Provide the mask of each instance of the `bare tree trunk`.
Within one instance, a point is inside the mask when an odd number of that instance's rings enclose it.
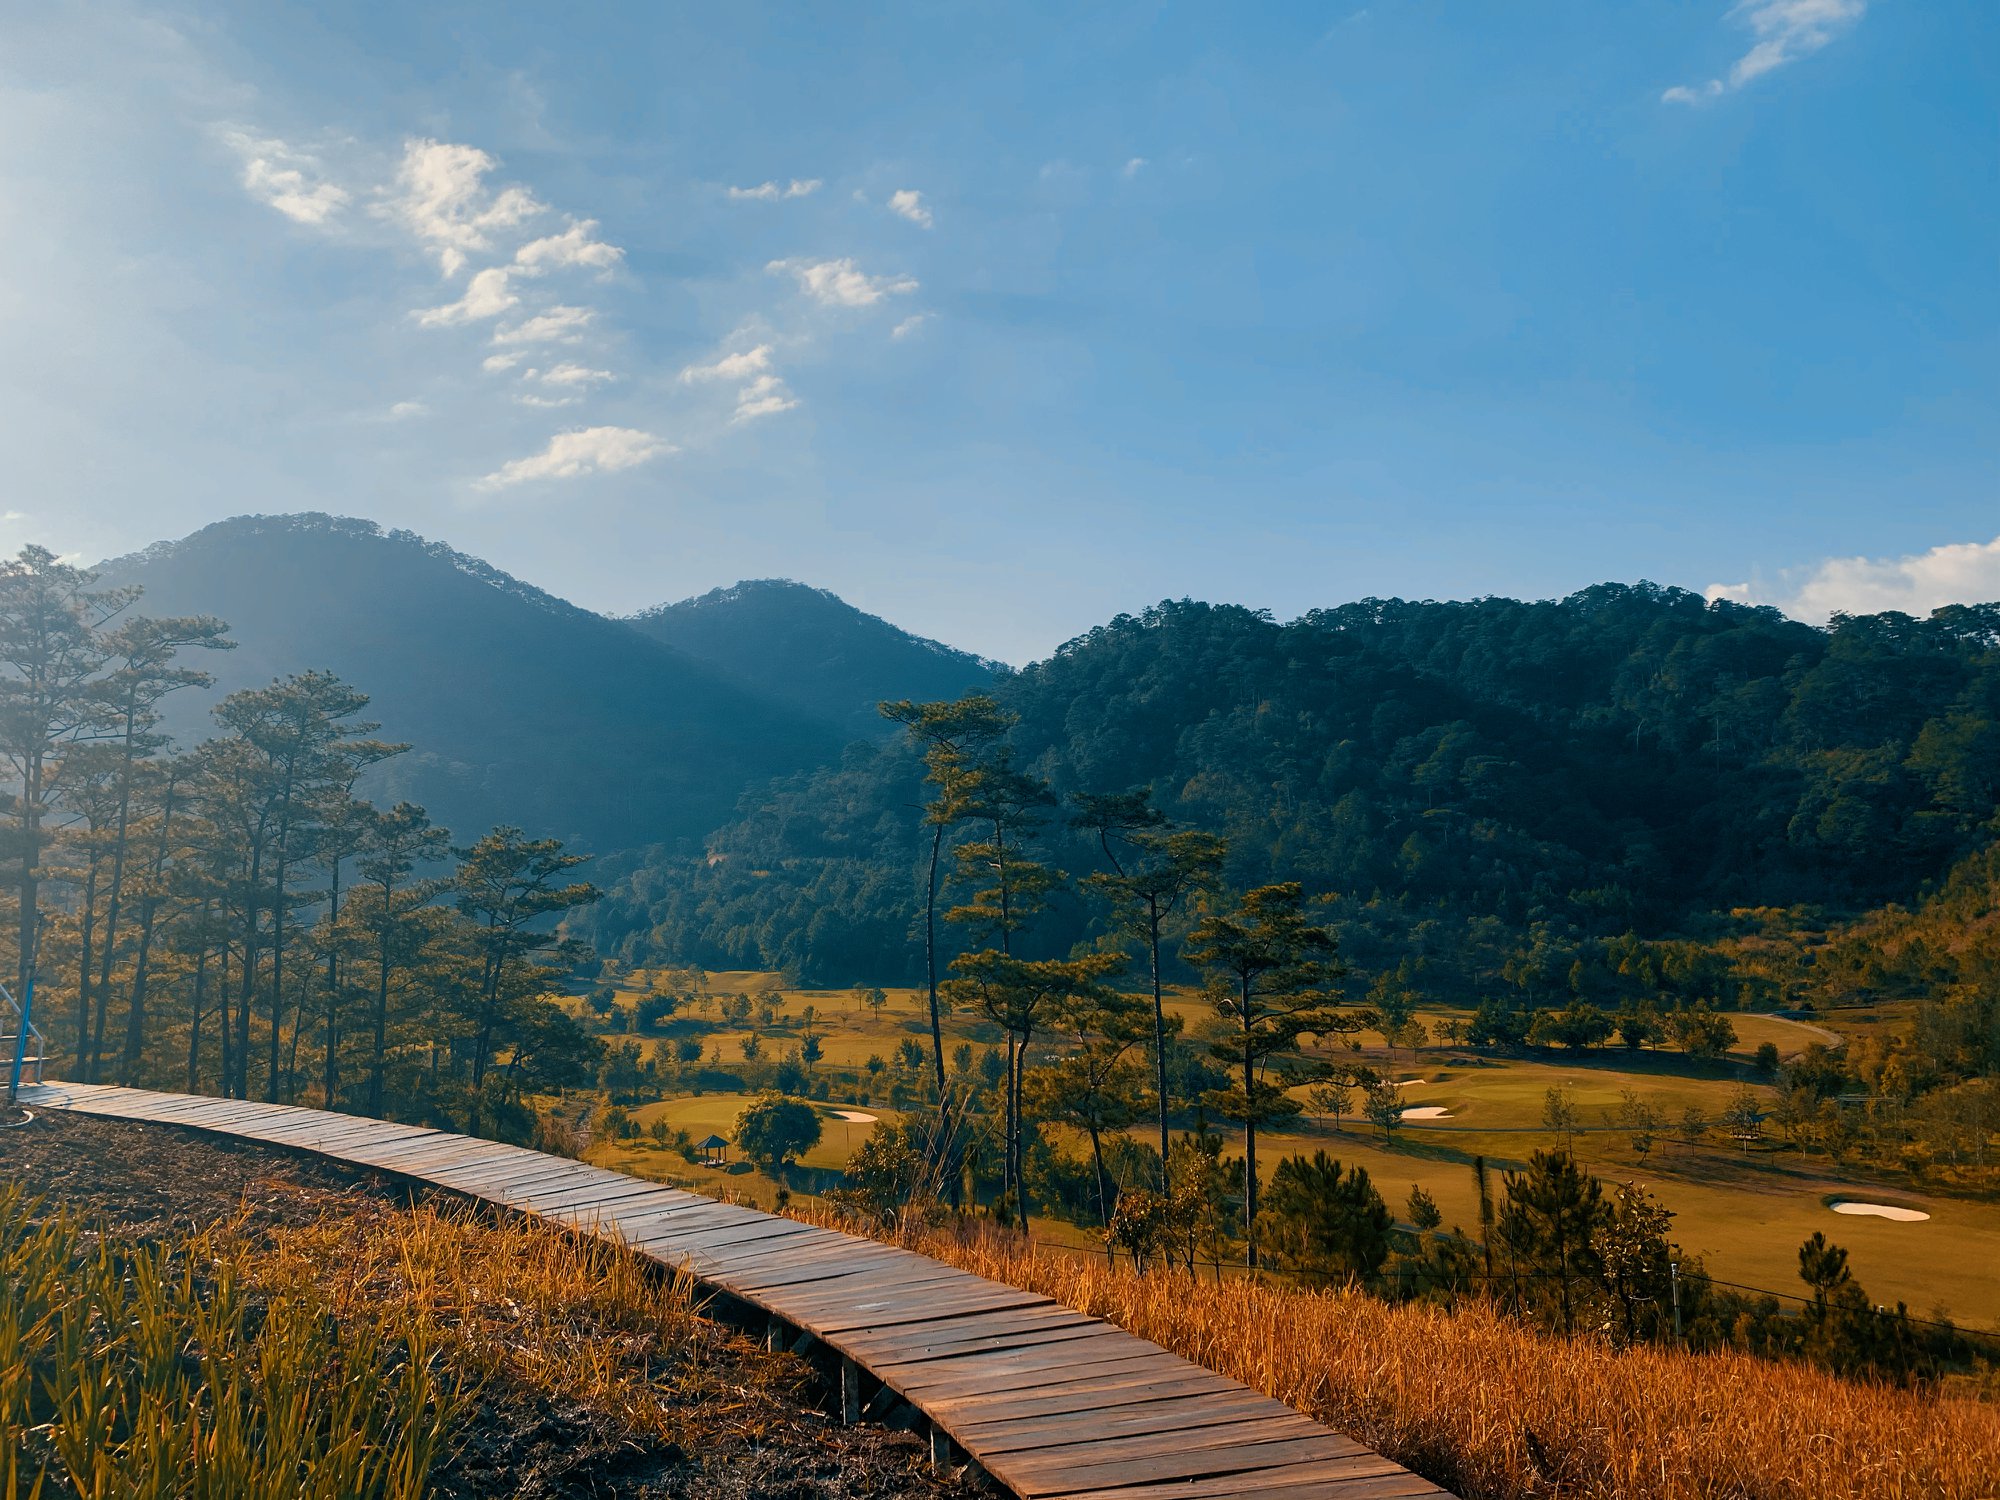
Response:
[[[1162,1193],[1170,1191],[1168,1164],[1170,1149],[1167,1032],[1165,1023],[1160,951],[1163,916],[1157,896],[1148,895],[1150,976],[1153,1002],[1157,1100],[1158,1106]]]
[[[78,968],[76,1073],[81,1081],[90,1082],[95,1069],[95,1049],[90,1041],[91,1003],[90,967],[94,951],[96,896],[100,860],[93,840],[88,856],[79,925],[80,958]],[[100,1009],[96,1035],[100,1042],[103,1028]]]
[[[120,1071],[121,1082],[129,1085],[137,1073],[143,1041],[151,946],[160,899],[158,893],[170,845],[175,807],[175,782],[170,776],[163,801],[159,837],[149,875],[149,887],[142,903],[141,936],[135,960],[124,1050]]]
[[[1256,1101],[1254,1093],[1254,1059],[1251,1040],[1250,987],[1246,980],[1242,986],[1241,1011],[1243,1030],[1243,1055],[1246,1141],[1245,1156],[1245,1194],[1244,1227],[1246,1238],[1246,1257],[1249,1268],[1254,1273],[1258,1266],[1256,1222],[1258,1181],[1256,1153]]]
[[[196,967],[192,994],[190,1032],[186,1074],[186,1090],[191,1094],[199,1092],[200,1047],[209,951],[205,939],[197,953]],[[207,908],[204,902],[203,919],[205,924]]]

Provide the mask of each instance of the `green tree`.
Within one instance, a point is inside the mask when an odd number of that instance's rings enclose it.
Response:
[[[937,906],[942,853],[947,835],[972,815],[975,797],[986,774],[985,753],[1004,736],[1015,720],[989,694],[971,693],[955,701],[918,704],[907,700],[880,703],[881,716],[903,726],[909,741],[923,757],[927,778],[935,791],[922,816],[930,835],[924,904],[925,968],[934,1069],[940,1111],[948,1110],[941,1017],[937,924]]]
[[[1293,1157],[1280,1161],[1273,1175],[1266,1208],[1273,1225],[1272,1244],[1283,1258],[1313,1281],[1372,1282],[1389,1253],[1393,1217],[1363,1167],[1347,1168],[1320,1150],[1310,1159]]]
[[[1392,1140],[1394,1131],[1400,1127],[1406,1107],[1402,1090],[1387,1080],[1375,1079],[1363,1087],[1363,1112],[1368,1120],[1382,1130],[1385,1141]]]
[[[1028,960],[990,948],[955,958],[950,993],[955,1003],[975,1006],[1007,1033],[1004,1109],[1003,1176],[1006,1200],[1024,1227],[1028,1219],[1024,1169],[1024,1087],[1029,1047],[1034,1034],[1058,1013],[1076,1007],[1113,1005],[1115,997],[1103,981],[1123,963],[1117,955],[1095,954],[1068,960]]]
[[[739,1114],[736,1123],[736,1144],[754,1162],[774,1175],[819,1142],[823,1130],[820,1115],[811,1105],[773,1093],[761,1094]]]
[[[342,919],[360,947],[367,950],[374,966],[367,1065],[367,1112],[378,1116],[384,1109],[392,993],[436,933],[417,916],[447,885],[440,877],[418,877],[416,871],[442,859],[449,847],[449,831],[434,826],[423,809],[405,800],[369,819],[358,867],[367,886]]]
[[[1153,1048],[1161,1169],[1164,1174],[1170,1151],[1171,1098],[1168,1077],[1169,1018],[1164,1007],[1162,944],[1166,926],[1183,905],[1216,886],[1226,854],[1226,843],[1221,837],[1194,830],[1176,829],[1152,803],[1151,787],[1120,794],[1078,794],[1074,825],[1094,836],[1109,869],[1086,878],[1084,885],[1108,898],[1114,929],[1144,945],[1152,1000]]]
[[[0,567],[0,754],[11,769],[14,846],[9,852],[18,865],[16,997],[25,994],[37,967],[42,875],[48,842],[47,821],[60,789],[70,745],[109,726],[110,710],[93,681],[112,656],[102,628],[133,602],[135,589],[93,589],[98,575],[63,562],[46,548],[30,545]],[[87,1050],[89,1016],[79,995],[76,1040],[78,1055]]]
[[[524,1007],[556,975],[536,961],[545,955],[560,955],[572,964],[580,962],[584,952],[550,927],[551,920],[600,899],[596,886],[564,878],[588,857],[567,852],[559,839],[529,839],[518,828],[502,826],[466,848],[453,850],[459,863],[452,882],[458,911],[472,924],[471,943],[478,956],[478,972],[471,1000],[471,1073],[476,1128],[479,1095],[498,1046]]]
[[[1563,1334],[1575,1332],[1582,1290],[1600,1279],[1602,1267],[1597,1246],[1599,1233],[1608,1215],[1599,1181],[1582,1171],[1568,1152],[1536,1150],[1525,1172],[1505,1174],[1505,1201],[1498,1218],[1498,1236],[1514,1275],[1513,1298],[1517,1306],[1540,1308]]]
[[[1139,1118],[1145,1102],[1140,1072],[1130,1053],[1147,1033],[1142,1000],[1105,987],[1093,986],[1067,998],[1059,1005],[1055,1025],[1067,1038],[1070,1047],[1056,1062],[1032,1074],[1030,1095],[1040,1117],[1082,1130],[1090,1144],[1100,1222],[1109,1226],[1114,1202],[1103,1144],[1105,1134],[1122,1130]]]
[[[1298,1057],[1302,1037],[1352,1033],[1362,1023],[1332,1005],[1344,970],[1338,961],[1335,935],[1307,919],[1302,885],[1290,881],[1248,891],[1235,911],[1210,915],[1195,927],[1186,955],[1204,971],[1208,997],[1235,1031],[1231,1040],[1215,1044],[1214,1056],[1240,1068],[1240,1076],[1229,1089],[1211,1092],[1203,1102],[1245,1127],[1244,1226],[1249,1264],[1257,1266],[1257,1128],[1299,1113],[1300,1106],[1270,1074],[1274,1059]]]

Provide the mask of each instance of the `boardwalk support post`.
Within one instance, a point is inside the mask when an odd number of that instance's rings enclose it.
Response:
[[[929,1430],[930,1464],[936,1474],[948,1477],[951,1471],[952,1446],[950,1438],[942,1426],[932,1421]]]
[[[852,1426],[859,1422],[862,1404],[860,1392],[861,1376],[859,1367],[853,1359],[843,1355],[840,1365],[841,1404],[843,1425]]]
[[[766,1331],[765,1346],[768,1351],[779,1352],[785,1348],[786,1340],[785,1335],[786,1331],[785,1324],[780,1320],[774,1317],[769,1320]]]

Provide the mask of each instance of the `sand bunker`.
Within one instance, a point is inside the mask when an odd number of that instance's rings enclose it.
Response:
[[[1393,1086],[1398,1087],[1423,1086],[1427,1084],[1428,1080],[1418,1078],[1398,1081]]]
[[[859,1123],[874,1123],[879,1119],[876,1115],[860,1111],[835,1109],[831,1112],[835,1117],[844,1121]]]
[[[1431,1105],[1406,1108],[1401,1112],[1401,1118],[1405,1120],[1441,1119],[1451,1118],[1449,1109],[1442,1106]]]
[[[1931,1215],[1926,1212],[1906,1207],[1848,1200],[1841,1200],[1830,1205],[1833,1211],[1840,1214],[1878,1217],[1899,1222],[1917,1222],[1929,1220]]]

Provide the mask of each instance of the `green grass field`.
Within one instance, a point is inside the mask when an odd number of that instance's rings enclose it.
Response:
[[[1389,1143],[1372,1127],[1349,1117],[1340,1127],[1303,1115],[1293,1130],[1261,1136],[1260,1165],[1266,1174],[1287,1155],[1321,1149],[1367,1169],[1392,1207],[1400,1208],[1413,1183],[1434,1195],[1450,1224],[1476,1228],[1478,1215],[1471,1161],[1482,1154],[1497,1173],[1556,1141],[1542,1124],[1548,1089],[1566,1087],[1587,1129],[1573,1140],[1578,1157],[1608,1183],[1641,1181],[1675,1212],[1676,1239],[1719,1279],[1797,1294],[1797,1246],[1817,1229],[1850,1248],[1855,1275],[1878,1301],[1903,1300],[1921,1315],[1940,1305],[1970,1325],[2000,1328],[2000,1204],[1910,1191],[1790,1150],[1735,1151],[1719,1140],[1689,1151],[1665,1129],[1643,1162],[1624,1133],[1604,1128],[1626,1089],[1641,1094],[1671,1121],[1692,1105],[1714,1120],[1748,1077],[1745,1065],[1764,1040],[1790,1055],[1825,1035],[1860,1036],[1902,1018],[1843,1012],[1804,1024],[1762,1015],[1734,1015],[1738,1043],[1728,1061],[1698,1065],[1669,1050],[1597,1049],[1579,1056],[1491,1057],[1472,1049],[1435,1046],[1390,1054],[1368,1033],[1360,1058],[1393,1079],[1423,1079],[1403,1090],[1411,1106],[1442,1106],[1449,1118],[1405,1125]],[[922,991],[896,987],[878,1012],[847,991],[770,991],[773,975],[712,972],[709,992],[774,998],[782,1020],[795,1021],[812,1005],[825,1053],[821,1068],[860,1067],[871,1054],[889,1058],[906,1036],[928,1044],[927,1014]],[[644,1140],[599,1148],[593,1159],[647,1176],[767,1204],[777,1188],[763,1174],[706,1170]],[[746,1095],[707,1093],[648,1104],[634,1113],[643,1126],[661,1117],[695,1135],[731,1135]],[[872,1126],[829,1118],[821,1141],[801,1165],[836,1170]],[[1842,1195],[1915,1206],[1933,1215],[1918,1224],[1833,1214],[1826,1200]],[[673,1025],[699,1027],[706,1045],[720,1045],[724,1070],[740,1065],[743,1027],[714,1025],[716,1010],[696,1008]],[[758,1027],[768,1060],[798,1043],[797,1026]],[[1061,1242],[1092,1243],[1094,1231],[1051,1221],[1036,1225],[1037,1236]],[[1190,1026],[1213,1013],[1199,995],[1177,991],[1168,1003]],[[946,1017],[947,1046],[972,1039],[976,1017]],[[617,987],[627,1004],[644,990],[646,975],[632,975]],[[1452,1012],[1424,1012],[1434,1036]]]

